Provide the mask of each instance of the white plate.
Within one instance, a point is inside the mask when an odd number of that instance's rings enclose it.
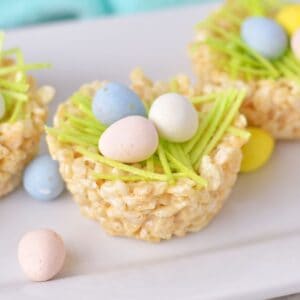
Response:
[[[300,218],[299,143],[280,143],[270,163],[262,170],[253,174],[241,176],[226,206],[219,216],[202,232],[159,244],[150,244],[129,239],[108,237],[95,223],[80,216],[78,208],[67,193],[55,202],[43,203],[33,200],[24,193],[22,188],[0,201],[0,299],[131,299],[174,299],[260,299],[300,291]],[[83,83],[96,79],[108,79],[128,82],[128,73],[136,66],[142,66],[154,79],[166,79],[179,72],[191,73],[185,45],[192,39],[193,25],[210,12],[211,6],[194,6],[188,8],[138,16],[45,26],[9,32],[7,46],[20,45],[24,50],[27,59],[31,61],[51,61],[55,67],[51,70],[39,72],[40,82],[52,84],[57,88],[57,97],[52,106],[52,110]],[[23,232],[40,227],[50,227],[63,235],[69,252],[67,264],[59,279],[44,283],[32,283],[27,281],[19,269],[16,256],[17,243]]]

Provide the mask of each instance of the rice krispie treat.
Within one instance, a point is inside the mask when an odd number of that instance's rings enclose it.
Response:
[[[10,192],[20,183],[24,167],[34,156],[38,150],[40,138],[42,133],[47,114],[47,103],[53,98],[54,92],[53,88],[48,86],[38,87],[33,78],[26,74],[27,70],[41,69],[48,66],[45,64],[27,64],[24,62],[23,55],[20,49],[1,50],[0,46],[1,53],[0,66],[0,197]],[[0,32],[0,45],[3,44],[4,35]]]
[[[288,29],[292,26],[298,26],[300,18],[300,14],[295,17],[292,12],[297,10],[291,8],[286,1],[272,0],[265,1],[261,0],[248,1],[244,0],[227,0],[223,6],[206,20],[197,25],[197,34],[195,40],[190,46],[189,51],[195,71],[198,77],[200,87],[207,93],[232,86],[247,89],[247,96],[242,106],[241,112],[246,116],[250,125],[261,127],[271,133],[276,139],[296,139],[300,137],[300,32],[294,33]]]
[[[192,87],[185,76],[180,76],[168,83],[160,82],[154,83],[145,77],[140,70],[135,70],[131,75],[132,89],[113,82],[94,82],[84,85],[64,103],[60,105],[54,119],[54,128],[47,128],[47,140],[51,156],[60,163],[60,171],[71,193],[84,215],[99,222],[108,233],[115,236],[125,236],[155,242],[177,236],[183,236],[189,232],[195,232],[206,226],[221,209],[235,182],[239,171],[242,156],[241,147],[248,141],[249,133],[245,130],[246,118],[238,112],[245,95],[244,92],[233,89],[203,96]]]

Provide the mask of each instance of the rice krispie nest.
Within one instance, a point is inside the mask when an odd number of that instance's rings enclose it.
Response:
[[[61,175],[66,182],[68,188],[84,215],[99,222],[108,233],[115,236],[126,236],[153,242],[170,239],[173,235],[180,237],[190,232],[195,232],[206,226],[213,217],[220,211],[236,180],[239,171],[242,156],[241,147],[246,143],[248,135],[226,132],[217,146],[210,154],[203,157],[199,170],[200,176],[209,183],[206,187],[198,188],[196,182],[188,178],[179,178],[174,185],[162,180],[150,181],[142,180],[135,182],[127,182],[121,179],[112,180],[108,178],[117,176],[121,177],[127,175],[123,171],[105,164],[84,154],[75,143],[62,142],[49,128],[47,140],[50,152],[53,158],[59,161]],[[132,73],[132,89],[149,105],[157,96],[171,91],[175,91],[189,97],[195,96],[197,92],[193,89],[185,76],[180,76],[168,83],[159,82],[153,83],[143,75],[139,69]],[[65,103],[60,105],[54,120],[54,131],[59,133],[67,115],[82,116],[70,97]],[[81,86],[79,93],[92,98],[96,91],[102,86],[104,82],[95,82]],[[245,133],[246,119],[239,113],[234,120],[234,129],[241,133]],[[96,146],[87,149],[98,156],[98,150]],[[143,170],[144,166],[140,164],[133,165]],[[101,174],[101,178],[97,178],[94,174]],[[203,104],[203,110],[210,106]]]
[[[0,119],[0,197],[10,192],[20,183],[22,176],[22,172],[27,163],[34,157],[38,150],[41,135],[42,135],[47,115],[47,105],[52,99],[54,95],[54,89],[49,86],[37,87],[34,79],[26,74],[26,70],[32,70],[46,68],[49,64],[25,64],[23,54],[19,48],[4,50],[0,47],[0,92],[1,100],[4,106],[4,114]],[[2,45],[4,38],[4,34],[0,31],[0,44]]]
[[[199,80],[199,86],[205,93],[234,86],[238,88],[243,88],[247,90],[247,97],[240,111],[247,117],[249,125],[260,127],[270,132],[276,139],[300,139],[300,63],[295,58],[290,50],[279,60],[272,62],[263,61],[263,65],[259,65],[263,58],[252,51],[245,62],[234,56],[233,48],[237,51],[249,51],[239,38],[239,27],[244,18],[253,14],[258,14],[254,10],[260,9],[259,14],[271,17],[276,13],[275,1],[266,1],[256,0],[252,1],[230,0],[208,19],[197,26],[197,34],[194,42],[190,45],[189,52],[195,71]]]
[[[44,123],[47,117],[47,103],[54,97],[54,88],[47,86],[45,86],[38,88],[35,84],[33,79],[30,80],[29,98],[25,109],[26,117],[15,122],[6,122],[0,123],[0,197],[12,191],[20,183],[22,176],[22,172],[27,163],[34,157],[38,150],[41,136],[44,130]]]

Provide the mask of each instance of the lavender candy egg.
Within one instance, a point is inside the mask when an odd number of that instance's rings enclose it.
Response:
[[[243,39],[249,47],[257,52],[264,57],[268,59],[276,59],[283,55],[286,50],[288,46],[288,38],[286,33],[282,26],[275,21],[271,19],[263,17],[248,17],[243,23],[241,29],[241,35]]]
[[[152,122],[145,118],[140,116],[130,116],[116,122],[106,129],[99,139],[99,150],[104,156],[113,160],[125,163],[136,163],[147,159],[155,152],[158,146],[158,134]]]
[[[294,54],[297,59],[300,60],[300,27],[293,35],[291,39],[291,47]]]
[[[125,86],[121,84],[113,82],[109,82],[97,91],[93,99],[92,108],[93,113],[98,120],[103,124],[110,125],[119,120],[126,117],[131,115],[135,115],[146,116],[146,111],[144,105],[136,93],[131,90]]]
[[[47,201],[52,200],[56,198],[63,192],[64,188],[64,183],[60,174],[59,171],[58,163],[52,159],[48,154],[42,155],[32,160],[26,168],[23,177],[23,184],[25,189],[28,193],[31,196],[35,199],[43,201]]]

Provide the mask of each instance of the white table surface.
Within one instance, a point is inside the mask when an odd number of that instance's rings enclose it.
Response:
[[[127,239],[109,237],[93,222],[81,217],[78,209],[67,193],[53,203],[41,203],[32,199],[23,192],[22,188],[0,201],[0,300],[29,299],[103,299],[107,300],[116,299],[170,299],[174,300],[189,299],[260,299],[280,296],[300,291],[300,218],[299,143],[279,143],[271,162],[259,172],[241,176],[226,206],[219,216],[203,232],[159,244],[153,244]],[[210,11],[211,6],[193,6],[187,8],[137,16],[71,23],[64,23],[12,31],[8,33],[6,46],[21,46],[28,61],[50,61],[54,66],[52,70],[37,73],[41,83],[51,84],[57,88],[57,96],[51,107],[51,111],[83,83],[98,79],[116,80],[127,83],[130,70],[139,65],[154,79],[166,79],[179,72],[192,73],[186,53],[186,45],[193,37],[193,25]],[[19,270],[16,254],[18,241],[25,231],[44,227],[52,228],[62,235],[68,248],[68,259],[62,274],[55,280],[44,283],[30,283]]]

